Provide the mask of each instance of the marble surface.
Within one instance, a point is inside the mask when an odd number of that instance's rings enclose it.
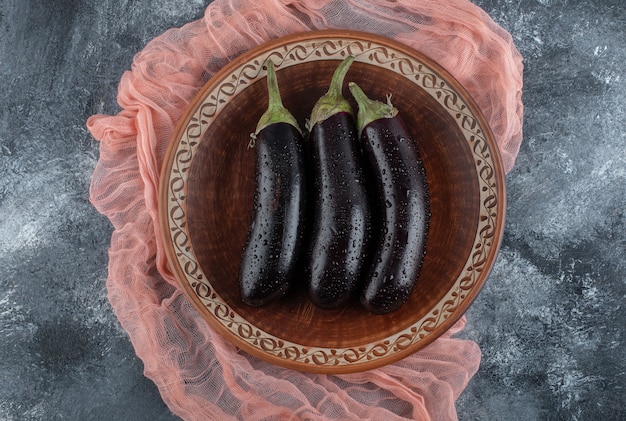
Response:
[[[484,351],[480,369],[457,402],[460,420],[626,420],[626,339],[623,332],[626,319],[626,232],[624,212],[626,199],[626,4],[621,0],[476,0],[513,38],[525,59],[525,116],[524,139],[515,169],[508,175],[508,208],[506,234],[498,261],[482,293],[467,313],[468,325],[462,336],[476,341]],[[145,2],[106,0],[97,2],[30,0],[0,0],[0,337],[0,420],[177,420],[164,404],[155,386],[142,375],[143,367],[106,300],[107,252],[112,226],[88,203],[88,186],[98,155],[98,146],[85,129],[85,118],[95,113],[115,114],[119,109],[115,100],[118,79],[148,41],[168,29],[201,17],[207,2],[178,0]]]

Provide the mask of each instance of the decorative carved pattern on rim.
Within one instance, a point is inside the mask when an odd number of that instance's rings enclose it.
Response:
[[[175,152],[171,172],[167,181],[168,227],[178,263],[193,291],[208,311],[227,329],[252,346],[276,357],[310,365],[332,367],[375,360],[405,349],[424,338],[448,319],[470,294],[484,268],[491,250],[498,245],[494,243],[498,204],[497,185],[491,152],[479,123],[464,101],[447,82],[425,64],[392,48],[372,42],[338,38],[329,38],[323,40],[293,43],[278,47],[237,68],[208,94],[186,127]],[[185,197],[188,173],[195,153],[204,133],[228,101],[252,82],[266,75],[262,65],[271,57],[277,69],[309,61],[333,59],[340,60],[348,55],[353,55],[356,61],[377,64],[409,79],[422,88],[441,104],[458,124],[473,152],[477,169],[480,194],[480,218],[473,249],[453,287],[431,312],[404,330],[383,340],[352,348],[330,348],[310,347],[280,339],[250,324],[221,299],[203,273],[191,248],[191,242],[187,233]]]

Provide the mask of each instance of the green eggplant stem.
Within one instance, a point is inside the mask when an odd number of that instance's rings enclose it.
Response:
[[[398,114],[398,110],[391,104],[389,96],[387,103],[371,99],[363,91],[356,83],[350,82],[348,86],[351,93],[358,105],[357,122],[358,129],[360,134],[367,125],[376,120],[383,118],[391,118]]]
[[[261,117],[258,122],[256,130],[252,137],[256,137],[260,131],[272,124],[284,122],[292,125],[302,133],[302,132],[295,118],[283,105],[278,85],[277,78],[273,62],[269,58],[266,64],[267,68],[267,82],[269,99],[268,102],[268,108]]]
[[[352,109],[348,101],[342,95],[343,82],[348,71],[354,60],[354,56],[348,56],[340,63],[334,72],[327,93],[320,98],[313,107],[309,123],[310,127],[325,120],[335,114],[342,112],[347,112],[352,114]]]

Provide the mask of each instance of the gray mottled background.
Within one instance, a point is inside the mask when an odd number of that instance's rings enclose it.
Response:
[[[506,233],[500,257],[483,292],[468,312],[468,325],[462,336],[475,340],[484,351],[481,368],[457,403],[460,420],[626,420],[626,340],[624,336],[626,284],[626,231],[624,213],[626,196],[626,3],[622,0],[476,0],[511,35],[525,58],[525,135],[516,167],[507,177],[509,202]],[[119,78],[147,42],[167,29],[200,18],[207,3],[202,1],[160,0],[152,1],[0,0],[0,420],[176,420],[161,400],[155,386],[142,375],[143,368],[106,300],[107,250],[112,227],[88,202],[88,184],[98,156],[98,146],[85,129],[85,118],[95,113],[117,113],[115,97]]]

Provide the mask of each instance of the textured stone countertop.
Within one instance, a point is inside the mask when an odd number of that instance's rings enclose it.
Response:
[[[481,368],[459,399],[457,407],[460,420],[626,420],[626,302],[626,3],[622,0],[476,0],[511,35],[524,58],[525,138],[514,170],[507,176],[508,204],[506,233],[498,261],[483,291],[467,313],[468,323],[463,336],[477,342],[483,350]],[[112,227],[87,201],[90,178],[98,157],[98,145],[85,128],[85,119],[95,113],[115,114],[119,109],[115,99],[119,78],[145,44],[168,28],[180,26],[201,16],[207,2],[171,0],[144,2],[109,0],[97,2],[30,0],[2,0],[0,10],[0,420],[177,420],[164,404],[155,386],[142,373],[143,367],[106,299],[107,253]]]

